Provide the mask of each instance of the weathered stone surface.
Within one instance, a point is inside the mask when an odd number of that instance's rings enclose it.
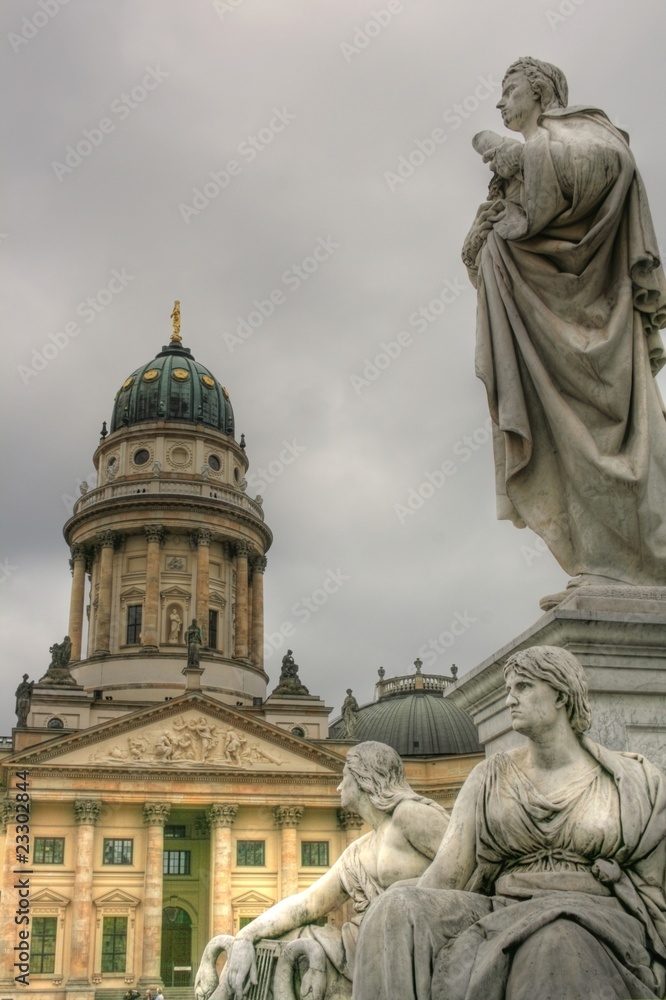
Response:
[[[522,59],[508,68],[499,105],[506,128],[523,134],[524,143],[486,131],[475,138],[475,147],[494,172],[487,201],[481,205],[462,253],[478,293],[476,370],[486,387],[494,434],[498,517],[535,530],[570,576],[640,585],[666,585],[666,425],[653,376],[664,362],[659,331],[666,322],[666,283],[646,197],[626,136],[600,110],[585,106],[567,108],[567,83],[560,69],[533,59]]]

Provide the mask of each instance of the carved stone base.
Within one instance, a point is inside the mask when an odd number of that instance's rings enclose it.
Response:
[[[561,603],[543,616],[530,628],[447,688],[445,695],[472,717],[479,730],[479,739],[488,754],[524,744],[525,739],[513,731],[505,701],[503,666],[511,654],[532,645],[552,645],[565,648],[577,656],[585,668],[593,714],[593,726],[589,734],[591,738],[612,749],[639,752],[666,770],[666,588],[648,588],[586,585],[569,590]]]

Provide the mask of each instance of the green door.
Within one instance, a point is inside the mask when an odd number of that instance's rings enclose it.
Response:
[[[166,987],[187,987],[191,985],[193,980],[192,963],[192,931],[191,918],[184,909],[175,906],[163,908],[161,959],[161,976]]]

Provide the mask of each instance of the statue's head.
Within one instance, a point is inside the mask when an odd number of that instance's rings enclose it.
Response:
[[[576,657],[565,649],[551,646],[534,646],[513,654],[506,663],[504,670],[505,680],[510,672],[535,680],[544,681],[557,692],[562,692],[566,697],[566,713],[574,733],[581,734],[590,728],[592,719],[588,696],[588,687],[582,666]]]
[[[537,96],[539,100],[541,111],[559,107],[566,107],[568,102],[568,85],[563,72],[557,66],[529,57],[521,57],[509,66],[503,80],[503,87],[509,77],[513,74],[520,74],[526,77],[533,91]]]
[[[353,777],[360,790],[366,794],[373,806],[381,811],[387,812],[393,809],[401,799],[405,797],[405,792],[415,795],[407,782],[402,761],[398,754],[391,746],[375,741],[366,741],[352,748],[346,756],[346,767]]]

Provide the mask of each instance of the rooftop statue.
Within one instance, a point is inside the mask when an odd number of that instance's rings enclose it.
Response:
[[[473,145],[493,171],[488,198],[480,207],[463,249],[463,259],[478,293],[476,371],[485,384],[494,433],[498,517],[535,530],[573,581],[569,584],[666,585],[666,429],[661,398],[653,377],[664,363],[659,329],[666,325],[666,283],[644,188],[625,134],[601,111],[588,105],[569,107],[567,81],[557,66],[524,57],[508,67],[499,106],[505,127],[523,135],[524,143],[486,130],[475,137]],[[565,595],[554,595],[543,607],[555,605]]]
[[[434,857],[448,823],[448,814],[439,804],[420,796],[407,783],[399,754],[384,744],[370,741],[356,745],[348,753],[339,790],[343,809],[360,815],[373,829],[352,843],[330,869],[309,888],[276,904],[239,931],[235,939],[227,936],[212,939],[205,950],[195,983],[196,1000],[242,1000],[252,983],[257,983],[254,946],[263,938],[276,938],[297,930],[299,938],[285,946],[276,971],[274,994],[277,1000],[294,1000],[292,967],[303,959],[308,967],[301,986],[300,995],[339,1000],[350,997],[357,932],[369,903],[398,879],[421,876]],[[332,925],[306,927],[347,901],[351,900],[356,916],[340,930]],[[219,984],[216,961],[222,949],[230,953]]]
[[[356,955],[353,1000],[533,1000],[536,995],[554,1000],[624,1000],[628,997],[663,998],[666,992],[666,902],[664,891],[666,844],[666,780],[661,772],[638,754],[612,752],[591,742],[584,734],[592,722],[581,663],[565,649],[543,646],[525,649],[508,658],[504,673],[513,729],[528,738],[525,747],[495,754],[477,766],[464,783],[436,858],[414,886],[395,886],[372,904],[362,924]]]

